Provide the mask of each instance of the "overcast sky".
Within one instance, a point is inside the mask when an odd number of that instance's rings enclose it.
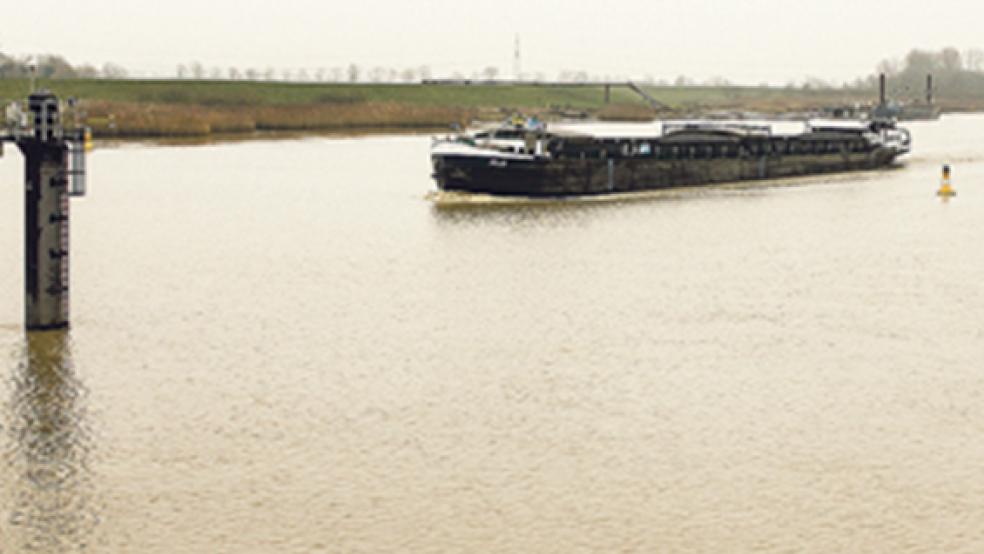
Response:
[[[402,0],[160,0],[87,0],[83,2],[20,2],[6,11],[0,37],[0,51],[15,55],[50,53],[64,55],[72,64],[114,62],[137,74],[174,75],[178,64],[199,61],[208,67],[316,69],[357,64],[365,69],[431,66],[434,76],[467,75],[495,65],[503,76],[512,74],[514,36],[520,35],[522,72],[555,77],[560,70],[583,69],[593,74],[674,80],[680,74],[702,80],[717,76],[745,84],[799,82],[810,76],[840,82],[871,73],[880,59],[902,57],[910,48],[984,48],[984,2],[977,0],[954,1],[782,0],[713,1],[697,0],[504,0],[486,1]]]

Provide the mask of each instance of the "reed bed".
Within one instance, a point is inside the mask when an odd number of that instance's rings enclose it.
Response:
[[[238,106],[207,106],[183,104],[97,101],[86,103],[87,121],[96,137],[190,137],[214,134],[247,133],[258,131],[312,131],[363,128],[400,128],[405,129],[445,127],[454,123],[463,124],[472,119],[475,109],[404,104],[392,102],[375,102],[323,104]]]

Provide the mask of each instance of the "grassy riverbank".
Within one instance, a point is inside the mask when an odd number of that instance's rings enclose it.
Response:
[[[64,98],[74,96],[80,98],[96,137],[201,136],[218,133],[247,133],[257,131],[325,131],[355,128],[431,128],[465,123],[477,118],[497,119],[515,111],[556,116],[586,114],[604,119],[637,120],[654,118],[655,112],[637,95],[624,87],[612,87],[610,103],[605,104],[603,87],[467,86],[450,86],[407,84],[308,84],[273,82],[165,80],[72,80],[50,80],[39,84]],[[698,113],[714,110],[741,110],[774,113],[815,108],[820,106],[872,101],[873,93],[836,90],[810,90],[764,87],[644,87],[649,94],[671,108],[670,114]],[[0,79],[0,99],[24,98],[30,85],[23,79]],[[956,98],[942,104],[952,109],[984,108]]]

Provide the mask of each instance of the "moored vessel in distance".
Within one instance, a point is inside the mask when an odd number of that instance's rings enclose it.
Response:
[[[910,134],[890,120],[813,120],[803,121],[691,120],[628,124],[542,124],[529,122],[468,131],[435,140],[431,152],[435,180],[440,190],[503,195],[541,197],[601,194],[869,169],[886,166],[911,149]]]

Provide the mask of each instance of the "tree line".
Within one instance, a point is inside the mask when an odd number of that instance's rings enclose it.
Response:
[[[48,54],[34,57],[28,56],[9,56],[0,51],[0,78],[24,78],[32,76],[32,70],[38,77],[57,79],[88,78],[102,78],[119,79],[128,77],[128,72],[121,66],[111,63],[107,63],[98,68],[89,64],[74,66],[61,56]]]
[[[268,67],[260,69],[255,68],[223,67],[216,66],[208,67],[197,61],[186,64],[177,64],[175,75],[178,79],[213,80],[285,81],[296,82],[402,82],[409,83],[431,78],[432,74],[429,66],[423,65],[417,67],[399,68],[387,68],[379,66],[364,69],[355,63],[345,66],[306,68],[280,68]]]
[[[872,74],[839,84],[814,77],[786,84],[787,89],[820,90],[871,90],[877,87],[879,73],[888,77],[888,94],[899,99],[922,98],[925,92],[926,75],[933,75],[935,90],[946,95],[959,97],[984,94],[984,50],[973,48],[962,52],[951,46],[937,51],[914,49],[901,58],[881,60]],[[362,67],[354,63],[344,66],[286,69],[267,68],[207,67],[199,61],[177,64],[174,75],[178,79],[313,82],[387,83],[412,83],[432,78],[433,74],[429,66],[390,68],[380,66]],[[124,79],[130,76],[126,68],[108,62],[99,67],[88,64],[74,66],[61,56],[49,54],[36,56],[12,56],[0,52],[0,78],[29,78],[33,72],[37,77],[54,79],[93,78]],[[651,74],[635,80],[642,84],[665,86],[706,86],[723,87],[734,85],[724,77],[715,77],[700,81],[681,75],[672,80],[654,78]],[[580,70],[563,69],[552,79],[559,82],[630,80],[622,75],[599,75]],[[489,66],[470,73],[455,72],[447,76],[456,79],[496,79],[503,75],[496,66]],[[519,79],[543,81],[551,79],[545,72],[520,74]]]
[[[963,97],[984,94],[984,49],[969,49],[962,52],[950,46],[937,51],[913,49],[903,59],[885,59],[878,64],[875,75],[871,76],[868,80],[877,80],[877,74],[885,74],[888,82],[887,90],[890,96],[905,98],[922,98],[925,93],[927,75],[932,75],[934,91],[950,97]]]

